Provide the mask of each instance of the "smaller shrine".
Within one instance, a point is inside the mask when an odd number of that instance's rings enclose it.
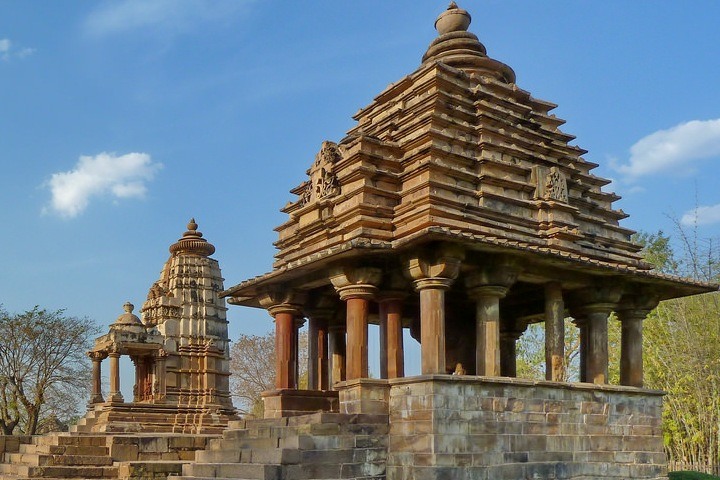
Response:
[[[229,391],[229,345],[225,301],[217,295],[224,288],[218,261],[209,257],[215,252],[215,247],[204,238],[192,218],[183,237],[169,247],[170,257],[162,269],[160,279],[152,285],[141,311],[142,319],[133,313],[134,305],[127,301],[123,312],[110,327],[108,333],[96,339],[94,347],[87,353],[92,361],[92,388],[88,413],[78,428],[90,432],[150,432],[219,433],[235,415]],[[124,398],[120,386],[120,359],[127,355],[135,366],[132,398]],[[102,391],[102,362],[109,358],[109,390],[106,398]]]

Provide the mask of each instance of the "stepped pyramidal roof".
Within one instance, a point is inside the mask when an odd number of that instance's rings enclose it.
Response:
[[[490,56],[476,35],[468,31],[471,15],[453,2],[434,24],[438,32],[415,71],[391,85],[355,114],[356,124],[340,142],[324,141],[307,172],[307,179],[290,191],[296,196],[281,210],[288,215],[287,221],[275,229],[279,234],[273,272],[244,282],[224,293],[240,304],[254,295],[252,286],[266,284],[281,273],[285,281],[347,256],[398,253],[432,241],[449,241],[479,253],[509,253],[546,266],[573,265],[599,274],[618,273],[644,276],[662,284],[662,277],[640,258],[640,247],[631,241],[632,231],[619,224],[628,215],[612,206],[621,197],[602,189],[611,182],[591,173],[598,165],[582,158],[587,151],[571,143],[575,137],[560,130],[565,121],[550,113],[557,105],[534,97],[517,85],[513,69]],[[693,282],[683,280],[684,284],[694,292]]]

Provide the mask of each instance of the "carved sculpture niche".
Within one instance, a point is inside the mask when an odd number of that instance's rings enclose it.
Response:
[[[325,141],[322,145],[321,149],[316,156],[313,165],[308,171],[310,179],[305,189],[301,195],[300,201],[303,206],[312,203],[318,200],[335,196],[340,193],[340,189],[335,172],[335,165],[341,158],[340,149],[336,143],[329,141]]]
[[[534,198],[537,199],[558,201],[564,203],[568,203],[568,194],[567,181],[565,175],[555,166],[548,168],[536,165],[533,169],[533,182],[536,188]]]

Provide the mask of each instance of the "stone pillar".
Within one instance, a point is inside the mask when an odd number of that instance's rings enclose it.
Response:
[[[446,373],[445,316],[445,290],[449,289],[454,280],[445,278],[429,278],[415,281],[415,288],[420,292],[421,340],[421,374]]]
[[[573,322],[579,330],[579,382],[588,382],[586,375],[587,367],[588,336],[587,323],[584,318],[573,318]]]
[[[404,353],[402,323],[402,300],[405,295],[399,294],[386,294],[379,300],[380,344],[380,377],[383,379],[404,377]]]
[[[575,292],[576,297],[574,303],[578,304],[579,317],[576,322],[580,329],[581,335],[581,381],[590,383],[601,384],[608,384],[608,316],[613,311],[621,297],[622,290],[616,283],[609,280],[604,284],[583,289]]]
[[[328,390],[328,319],[318,314],[310,314],[308,321],[308,389],[313,390]]]
[[[119,363],[120,353],[117,351],[112,351],[108,354],[109,358],[109,363],[110,375],[109,401],[114,402],[123,402],[124,400],[120,388],[120,372]]]
[[[107,353],[98,351],[91,351],[86,353],[92,362],[92,386],[91,391],[90,404],[103,403],[104,399],[102,395],[102,388],[101,365],[102,360],[107,357]]]
[[[295,318],[297,311],[291,308],[284,308],[277,306],[270,311],[275,320],[275,342],[276,364],[276,389],[292,389],[296,388],[296,359],[294,358],[297,353],[296,351]]]
[[[259,295],[259,302],[275,320],[276,384],[276,389],[297,389],[297,330],[296,319],[301,317],[301,308],[305,298],[293,290],[281,287],[277,287],[271,290],[263,292]]]
[[[407,275],[414,280],[414,288],[419,291],[420,299],[421,349],[421,374],[446,374],[445,323],[445,291],[449,289],[459,273],[461,263],[464,258],[464,251],[455,245],[442,245],[433,252],[428,254],[410,258],[407,263],[406,270]]]
[[[584,317],[586,333],[586,340],[585,345],[587,348],[585,359],[585,372],[584,377],[586,382],[600,384],[608,383],[608,317],[614,307],[609,304],[594,304],[584,307]]]
[[[476,300],[476,374],[484,376],[501,376],[500,324],[500,316],[499,301],[507,292],[507,287],[486,285],[470,289],[470,296]]]
[[[382,273],[380,269],[371,267],[356,267],[342,266],[331,270],[330,279],[341,299],[346,302],[346,380],[351,380],[369,377],[368,360],[368,318],[370,301],[374,298]]]
[[[331,387],[337,383],[346,380],[346,374],[345,370],[346,362],[346,340],[345,325],[337,325],[329,327],[329,341],[331,364],[330,379]]]
[[[489,376],[501,376],[500,308],[499,300],[505,296],[509,288],[517,280],[518,270],[511,258],[499,257],[495,256],[485,259],[485,264],[471,274],[466,277],[465,282],[469,296],[476,300],[476,340],[475,369],[476,375]]]
[[[368,317],[369,303],[375,290],[361,292],[357,291],[348,296],[341,293],[341,298],[346,302],[347,308],[346,321],[347,335],[346,358],[346,379],[350,380],[369,377],[368,355]]]
[[[166,375],[166,362],[168,354],[164,349],[160,349],[155,356],[155,379],[154,390],[153,394],[155,403],[161,403],[165,401],[167,388]]]
[[[639,308],[635,306],[620,308],[617,313],[621,324],[621,348],[620,371],[620,384],[626,386],[643,387],[643,355],[642,342],[643,322],[650,310],[656,306],[657,301],[644,302],[653,306],[651,308],[648,304],[645,308]]]
[[[505,331],[501,331],[500,336],[500,375],[507,377],[517,377],[517,353],[516,351],[517,341],[522,334],[522,332],[511,330],[507,330]]]
[[[565,310],[561,285],[556,282],[550,282],[545,285],[545,347],[546,369],[546,379],[552,381],[566,381],[566,369],[564,357],[564,324]]]

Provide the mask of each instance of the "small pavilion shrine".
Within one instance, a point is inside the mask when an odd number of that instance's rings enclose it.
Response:
[[[245,281],[221,293],[231,304],[266,309],[274,319],[276,336],[276,390],[265,393],[265,417],[283,417],[321,410],[389,415],[388,478],[415,478],[416,468],[459,469],[470,457],[484,456],[487,465],[534,461],[533,478],[584,478],[606,471],[619,472],[616,478],[659,478],[664,468],[660,427],[661,393],[643,389],[642,327],[646,316],[661,300],[714,291],[718,287],[660,274],[643,261],[630,231],[618,223],[628,215],[612,206],[620,197],[602,189],[611,182],[591,173],[598,165],[582,158],[586,151],[570,143],[575,138],[559,129],[565,122],[551,113],[555,104],[535,98],[517,85],[513,69],[488,55],[485,47],[468,28],[472,17],[453,2],[434,24],[438,32],[415,71],[391,85],[353,116],[357,123],[340,142],[323,141],[302,182],[290,192],[296,197],[282,209],[288,219],[279,227],[273,271]],[[516,379],[516,343],[529,324],[545,323],[546,382]],[[620,386],[608,385],[608,316],[614,311],[622,325]],[[571,318],[581,333],[580,382],[568,382],[564,357],[565,320]],[[309,330],[309,390],[298,390],[298,329],[307,321]],[[404,376],[403,328],[421,343],[421,376]],[[368,324],[380,325],[381,379],[368,378]],[[574,471],[546,477],[541,468],[554,458]],[[601,448],[585,445],[593,435],[602,435]],[[626,453],[625,461],[597,450]],[[587,449],[584,461],[564,463]],[[630,436],[640,424],[648,431]],[[494,478],[521,478],[499,473]]]
[[[124,306],[125,312],[111,325],[108,333],[98,338],[93,349],[88,353],[93,365],[93,378],[89,412],[84,421],[86,431],[167,431],[189,433],[211,433],[221,431],[235,414],[229,391],[229,345],[225,301],[217,295],[224,287],[218,262],[210,257],[216,248],[204,239],[193,218],[182,237],[170,247],[170,257],[163,267],[159,280],[152,285],[141,310],[142,320],[132,313],[134,306],[128,302]],[[132,399],[125,399],[120,390],[120,356],[129,356],[135,368],[135,379]],[[101,362],[109,357],[109,391],[106,399],[102,395]]]

